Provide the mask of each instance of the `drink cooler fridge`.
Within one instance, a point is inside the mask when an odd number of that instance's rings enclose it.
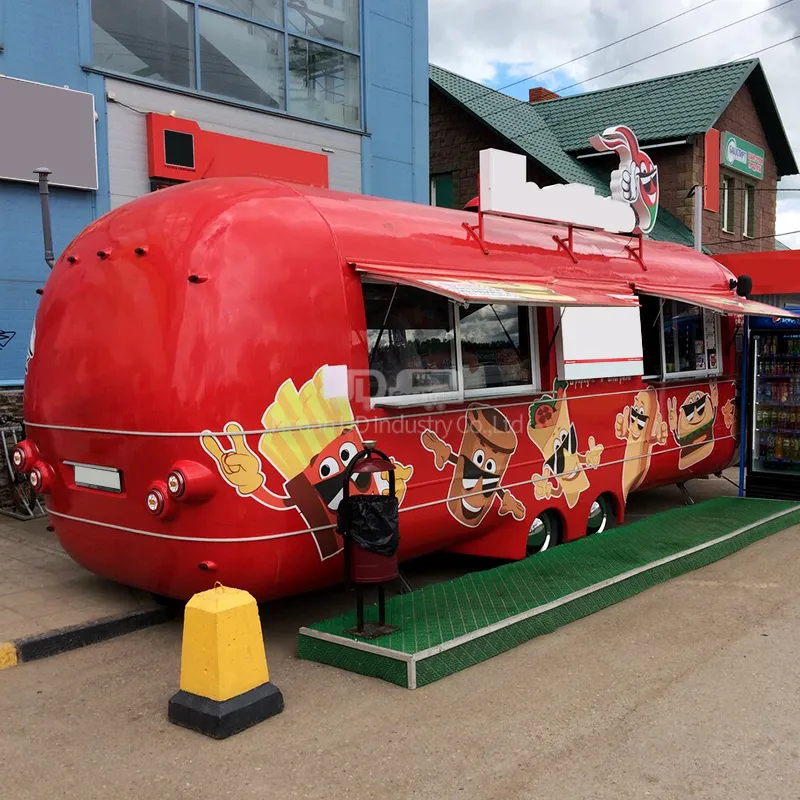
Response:
[[[752,497],[792,499],[800,500],[800,320],[790,319],[750,318],[750,355],[748,367],[748,394],[746,456],[745,495]]]

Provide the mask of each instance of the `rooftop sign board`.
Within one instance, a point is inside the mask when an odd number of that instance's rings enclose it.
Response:
[[[721,164],[726,167],[758,180],[762,180],[764,176],[765,154],[764,150],[727,131],[721,135]]]

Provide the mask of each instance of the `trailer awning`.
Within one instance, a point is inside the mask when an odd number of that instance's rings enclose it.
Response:
[[[396,265],[350,262],[356,271],[374,279],[411,286],[444,296],[459,302],[498,303],[555,306],[586,306],[595,307],[610,306],[625,307],[638,306],[638,298],[624,286],[605,289],[549,278],[536,281],[508,276],[479,277],[454,270],[428,269],[410,265]]]
[[[798,315],[786,309],[743,298],[733,295],[727,296],[694,290],[661,289],[641,288],[638,293],[669,300],[674,300],[688,304],[698,306],[724,314],[776,317],[785,317],[800,318]]]

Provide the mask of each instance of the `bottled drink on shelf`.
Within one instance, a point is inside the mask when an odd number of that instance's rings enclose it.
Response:
[[[792,407],[789,414],[789,426],[792,430],[796,430],[797,426],[797,409],[794,407]]]
[[[781,408],[779,415],[779,422],[778,427],[783,430],[787,429],[789,426],[788,418],[790,414],[786,408]]]
[[[767,440],[766,435],[761,435],[759,439],[759,456],[763,459],[767,457]]]
[[[789,402],[789,390],[787,382],[782,381],[780,384],[780,402],[785,403]]]
[[[800,461],[800,436],[795,436],[792,440],[792,452],[791,459],[796,462]]]
[[[783,437],[779,435],[775,437],[774,452],[774,457],[777,459],[784,459],[784,452]]]
[[[767,443],[766,458],[773,458],[775,454],[775,437],[773,433],[769,433],[767,437]]]
[[[764,427],[763,421],[764,419],[764,409],[759,406],[756,411],[756,425],[759,430]]]

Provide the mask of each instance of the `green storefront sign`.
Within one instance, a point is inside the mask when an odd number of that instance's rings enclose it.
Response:
[[[764,150],[728,132],[724,132],[721,137],[721,164],[729,168],[759,180],[763,179],[764,175],[765,154]]]

